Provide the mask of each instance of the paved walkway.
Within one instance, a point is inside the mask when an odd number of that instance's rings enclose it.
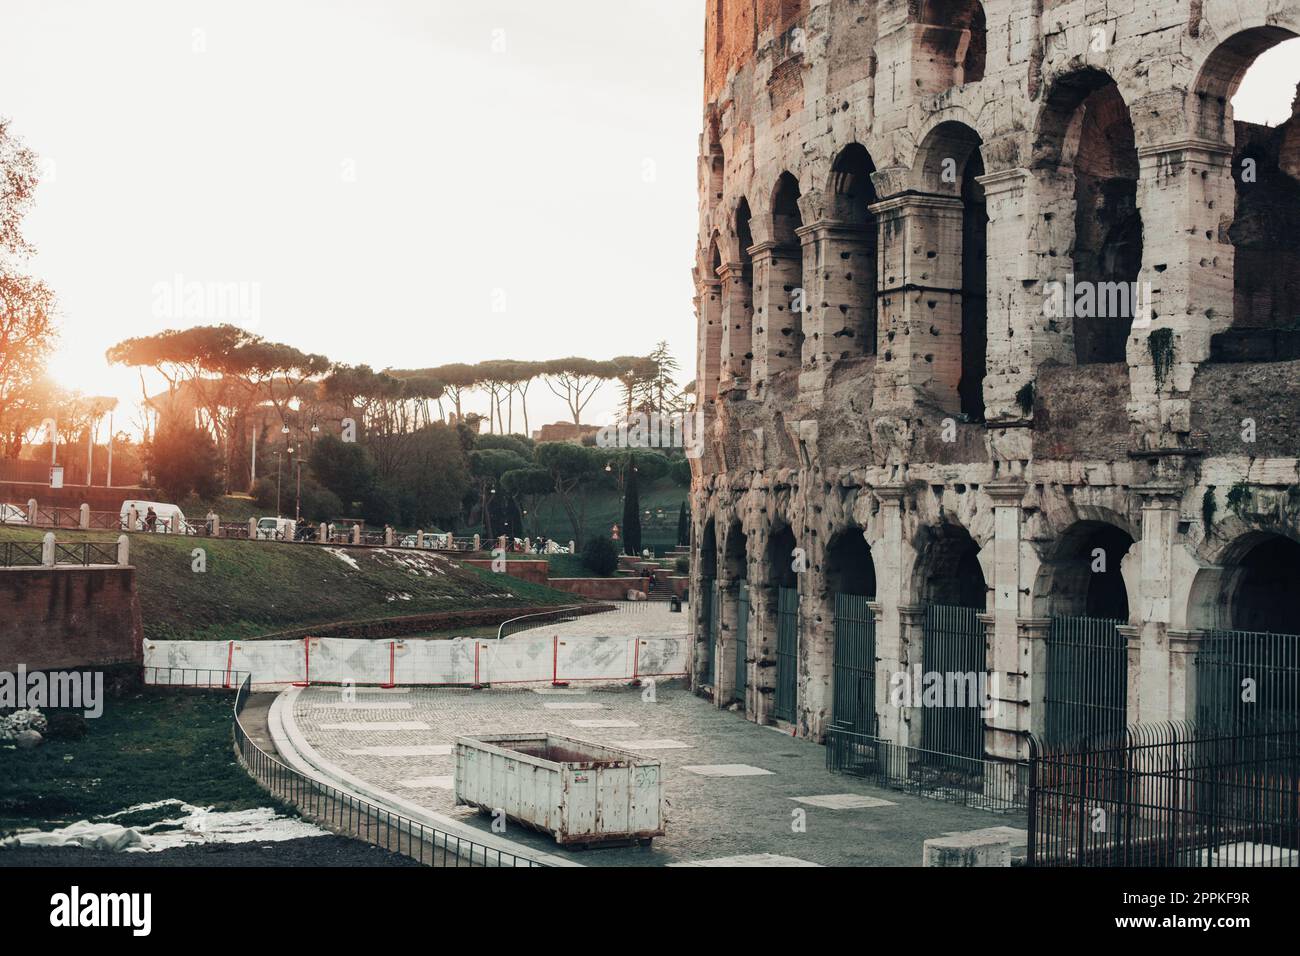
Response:
[[[357,689],[355,701],[346,702],[338,688],[310,687],[298,695],[293,712],[303,737],[322,757],[390,792],[486,831],[490,822],[467,808],[453,806],[451,743],[460,734],[545,730],[629,749],[659,758],[664,765],[667,833],[650,848],[612,848],[559,852],[587,865],[708,865],[721,861],[758,865],[920,865],[923,840],[946,833],[1009,825],[1023,829],[1023,817],[993,814],[872,787],[858,779],[826,772],[823,747],[754,725],[693,695],[674,683],[658,684],[650,701],[642,690],[621,687],[560,690]],[[504,836],[531,847],[557,853],[554,840],[513,824]]]

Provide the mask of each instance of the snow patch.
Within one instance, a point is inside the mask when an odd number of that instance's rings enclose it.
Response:
[[[357,561],[351,555],[339,548],[333,547],[326,547],[324,550],[334,555],[355,570],[360,570]]]

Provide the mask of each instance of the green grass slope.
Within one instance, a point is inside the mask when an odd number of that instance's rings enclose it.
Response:
[[[418,614],[484,608],[506,608],[573,603],[574,596],[504,575],[457,565],[436,553],[399,549],[345,548],[162,535],[131,535],[131,562],[137,569],[137,583],[146,639],[163,640],[244,639],[311,624],[372,620]],[[58,541],[116,540],[116,534],[59,530]],[[43,531],[0,527],[0,540],[39,540]],[[206,570],[194,571],[194,549],[204,550]]]

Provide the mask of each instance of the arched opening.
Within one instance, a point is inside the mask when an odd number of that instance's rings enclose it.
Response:
[[[700,591],[697,602],[699,608],[696,624],[697,665],[704,663],[702,678],[711,687],[715,680],[716,646],[718,630],[720,604],[717,594],[718,554],[715,522],[711,517],[706,523],[699,541],[698,564],[700,571]]]
[[[1122,572],[1122,562],[1135,543],[1127,531],[1106,522],[1085,520],[1068,527],[1040,572],[1038,599],[1049,610],[1044,726],[1045,738],[1055,743],[1095,734],[1111,734],[1122,731],[1127,721],[1128,671],[1127,639],[1120,629],[1129,622],[1130,604]]]
[[[1210,629],[1203,638],[1197,656],[1197,716],[1206,723],[1236,723],[1292,721],[1300,714],[1300,577],[1300,542],[1278,534],[1254,533],[1234,547],[1219,578],[1219,618],[1228,620],[1231,629]]]
[[[1218,241],[1232,245],[1232,324],[1211,338],[1211,362],[1267,362],[1300,359],[1300,239],[1300,121],[1297,116],[1298,99],[1291,99],[1290,109],[1280,112],[1258,104],[1257,78],[1295,98],[1300,74],[1300,44],[1287,29],[1261,27],[1241,32],[1222,42],[1207,60],[1198,79],[1193,107],[1196,127],[1202,136],[1231,150],[1232,192],[1220,200],[1234,203],[1230,224],[1219,232]]]
[[[856,354],[876,354],[877,222],[870,208],[878,199],[871,177],[876,167],[864,146],[854,143],[842,150],[832,165],[827,216],[841,233],[825,238],[826,248],[819,264],[826,284],[824,294],[823,351],[830,360]]]
[[[986,608],[987,589],[979,557],[980,548],[964,527],[946,523],[923,530],[917,570],[925,611],[921,683],[934,697],[922,697],[922,747],[934,769],[953,774],[962,788],[975,789],[981,787],[985,706],[990,706],[993,690],[988,674],[986,630],[979,616]]]
[[[734,520],[727,530],[722,567],[727,586],[725,599],[728,605],[724,619],[735,622],[730,637],[732,645],[728,656],[724,654],[721,659],[724,666],[729,664],[732,671],[719,681],[727,699],[745,704],[748,684],[748,634],[751,603],[748,581],[747,539],[740,522]]]
[[[1139,167],[1132,118],[1115,82],[1103,70],[1084,68],[1057,79],[1046,100],[1039,139],[1035,144],[1035,165],[1044,175],[1044,219],[1067,215],[1073,226],[1070,249],[1049,249],[1048,262],[1060,262],[1050,280],[1060,294],[1049,305],[1057,322],[1072,329],[1076,364],[1124,363],[1127,341],[1135,314],[1145,300],[1136,284],[1142,264],[1142,218],[1136,202]]]
[[[875,596],[876,578],[872,554],[860,528],[850,527],[833,538],[827,550],[825,578],[834,613],[831,728],[843,732],[873,736],[877,734],[875,615],[870,605]]]
[[[923,0],[919,16],[918,53],[915,64],[915,82],[921,93],[938,93],[953,87],[980,81],[984,77],[987,46],[987,33],[983,6],[974,0]]]
[[[750,249],[753,245],[750,222],[752,217],[747,199],[742,198],[737,206],[733,226],[738,248],[738,263],[730,264],[726,290],[727,298],[727,312],[723,377],[744,381],[748,380],[753,353],[752,332],[753,310],[753,264]]]
[[[773,193],[772,248],[770,252],[769,275],[768,356],[767,367],[769,375],[791,368],[797,368],[801,360],[803,342],[802,249],[797,231],[803,226],[799,205],[800,191],[797,179],[786,171],[779,178]]]
[[[799,609],[798,574],[795,561],[797,545],[793,532],[787,524],[773,531],[768,544],[769,584],[775,591],[776,629],[776,669],[772,716],[778,720],[792,723],[796,718]]]
[[[887,270],[881,294],[882,359],[888,363],[902,363],[915,381],[942,410],[962,413],[967,420],[984,420],[983,381],[986,374],[987,336],[987,214],[984,191],[977,179],[984,173],[979,133],[961,122],[945,121],[929,132],[917,152],[915,177],[921,189],[881,214],[887,220],[881,232],[882,243],[907,243],[903,248],[887,248],[881,260]],[[890,262],[902,261],[902,275],[890,272]]]
[[[1273,534],[1251,548],[1241,561],[1239,572],[1234,578],[1228,600],[1232,627],[1237,630],[1300,634],[1300,542]]]

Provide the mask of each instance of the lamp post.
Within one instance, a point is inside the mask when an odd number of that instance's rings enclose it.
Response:
[[[281,452],[276,452],[277,492],[276,508],[277,518],[281,513]]]
[[[300,522],[301,518],[300,507],[301,481],[301,467],[305,460],[300,458],[294,460],[297,468],[296,481],[295,504],[295,523]]]

